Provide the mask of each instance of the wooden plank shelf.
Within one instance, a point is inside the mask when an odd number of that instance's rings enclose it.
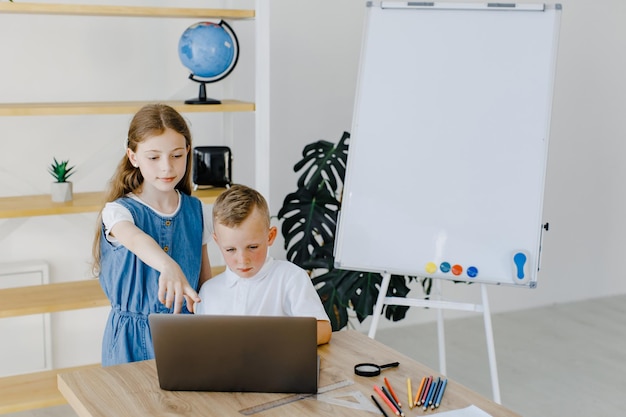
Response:
[[[164,101],[130,101],[108,102],[61,102],[39,103],[0,103],[0,116],[52,116],[75,115],[102,115],[133,114],[146,104],[157,102],[169,105],[180,112],[187,113],[201,112],[205,113],[214,112],[255,112],[255,104],[250,102],[225,99],[221,104],[201,105],[195,105],[185,104],[181,101],[166,100]],[[2,5],[7,3],[0,3]]]
[[[0,290],[0,318],[28,315],[32,314],[47,313],[78,309],[109,306],[110,304],[101,287],[98,280],[94,279],[32,286],[11,288]]]
[[[0,319],[4,318],[34,314],[49,313],[79,309],[110,306],[97,278],[92,279],[21,287],[8,288],[0,290]],[[225,270],[225,266],[213,266],[212,275],[217,275]]]
[[[130,6],[75,4],[59,4],[8,2],[0,2],[0,13],[29,14],[91,16],[122,17],[197,18],[234,19],[251,19],[255,17],[255,11],[250,9],[223,9],[189,8],[155,7]]]
[[[88,192],[86,193],[74,193],[72,201],[60,203],[52,202],[49,194],[40,195],[30,195],[14,197],[6,197],[0,198],[0,218],[12,218],[36,216],[53,215],[72,214],[90,212],[98,212],[103,207],[104,201],[104,196],[102,192]],[[210,204],[214,202],[218,195],[225,191],[225,188],[211,188],[197,190],[191,193],[205,203]]]
[[[51,202],[51,195],[30,195],[15,197],[8,197],[0,198],[0,218],[9,218],[63,214],[71,214],[87,212],[94,212],[100,210],[103,205],[103,193],[99,192],[90,192],[86,193],[74,193],[72,201],[61,203]]]

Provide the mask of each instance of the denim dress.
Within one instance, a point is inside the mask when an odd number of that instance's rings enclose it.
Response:
[[[101,243],[101,270],[99,278],[102,287],[112,306],[105,328],[102,349],[102,365],[106,366],[150,359],[154,357],[153,344],[148,322],[148,314],[173,313],[173,307],[169,309],[158,300],[158,281],[160,273],[144,263],[133,253],[121,245],[113,245],[106,239],[103,225],[100,239]],[[131,198],[124,197],[115,201],[130,210],[136,226],[149,235],[178,263],[192,288],[198,290],[201,261],[203,224],[202,203],[196,198],[180,193],[181,203],[178,211],[171,216],[163,217],[145,205]],[[190,313],[184,304],[182,313]]]

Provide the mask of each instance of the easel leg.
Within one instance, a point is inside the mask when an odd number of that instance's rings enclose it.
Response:
[[[387,273],[382,273],[383,278],[377,299],[372,318],[372,323],[368,333],[368,337],[374,339],[376,334],[377,328],[384,304],[384,302],[388,288],[390,282],[391,274]]]
[[[495,352],[495,348],[489,304],[488,302],[487,289],[485,285],[481,283],[481,288],[483,311],[485,331],[491,376],[493,398],[496,403],[501,404],[498,376]]]
[[[438,307],[437,312],[437,325],[438,341],[439,363],[439,367],[441,375],[447,375],[446,358],[445,336],[444,325],[443,309]],[[442,300],[441,280],[435,278],[435,289],[436,295],[438,300]]]

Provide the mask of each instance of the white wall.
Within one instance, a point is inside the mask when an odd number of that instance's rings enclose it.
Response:
[[[626,201],[620,184],[626,169],[620,162],[626,148],[621,112],[625,110],[626,31],[623,27],[626,5],[622,0],[564,0],[563,9],[545,203],[545,220],[551,223],[544,239],[542,268],[536,290],[501,287],[488,288],[493,311],[504,311],[626,292],[626,283],[619,263],[624,247]],[[189,81],[175,51],[181,32],[194,21],[185,19],[115,19],[0,15],[0,102],[144,99],[184,99],[197,94],[197,86]],[[295,190],[297,177],[292,169],[305,144],[321,139],[337,142],[343,131],[350,131],[365,4],[358,0],[271,0],[271,196],[272,213],[277,212],[285,195]],[[131,115],[82,117],[22,117],[0,118],[0,196],[48,193],[50,179],[45,169],[53,156],[76,163],[75,191],[102,190],[122,152],[122,144]],[[25,219],[0,220],[0,262],[43,258],[51,263],[51,282],[89,278],[90,249],[95,213]],[[98,361],[106,308],[53,314],[55,367]],[[236,137],[224,139],[221,116],[189,114],[197,145],[233,145],[235,181],[253,184],[252,115],[233,115]],[[234,98],[250,99],[248,85],[253,65],[252,55],[243,55],[241,64],[222,86],[212,86],[209,95],[231,90]],[[444,283],[444,293],[466,301],[477,299],[477,287]],[[407,319],[396,324],[400,325],[433,319],[433,312],[412,308]],[[283,258],[282,241],[276,243],[271,253]],[[242,36],[251,31],[245,22],[236,25]],[[173,0],[155,1],[149,4],[182,4]],[[242,54],[254,39],[242,39]],[[146,4],[132,0],[118,0],[120,4]],[[384,319],[380,326],[392,325]]]

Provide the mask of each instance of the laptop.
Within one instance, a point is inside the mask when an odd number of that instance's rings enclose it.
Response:
[[[240,316],[151,314],[148,318],[153,340],[158,378],[160,387],[165,390],[196,391],[246,392],[295,393],[316,393],[318,385],[317,321],[314,317]]]

